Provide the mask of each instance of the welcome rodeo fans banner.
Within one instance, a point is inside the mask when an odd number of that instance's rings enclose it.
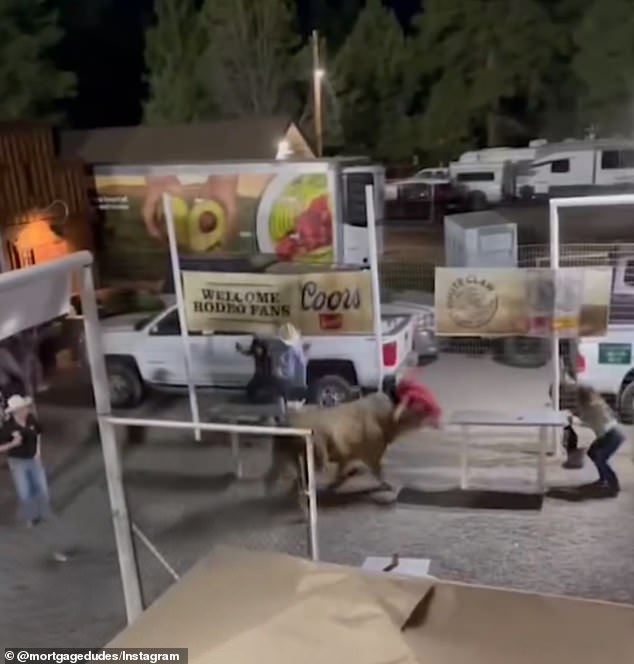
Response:
[[[258,333],[264,334],[271,333],[282,322],[290,321],[305,335],[352,334],[373,334],[373,320],[370,271],[346,271],[287,275],[182,271],[187,324],[190,332],[211,332],[216,331]]]
[[[449,336],[548,336],[554,331],[565,337],[605,335],[607,329],[613,269],[601,267],[552,269],[544,268],[437,268],[435,274],[435,300],[437,335]]]

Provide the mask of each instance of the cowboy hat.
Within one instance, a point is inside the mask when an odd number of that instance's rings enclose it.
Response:
[[[292,346],[297,344],[300,340],[301,336],[298,330],[291,323],[287,322],[279,326],[278,333],[278,338],[287,345]]]
[[[16,394],[9,397],[7,401],[7,405],[5,409],[5,413],[12,413],[28,408],[32,405],[32,400],[29,396],[25,397]]]

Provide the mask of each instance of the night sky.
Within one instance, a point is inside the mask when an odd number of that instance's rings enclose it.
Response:
[[[60,51],[60,59],[65,67],[76,72],[79,80],[79,95],[67,104],[68,124],[78,128],[101,126],[117,126],[138,124],[141,118],[141,101],[144,95],[143,66],[143,36],[145,28],[151,23],[153,14],[153,0],[81,0],[59,0],[66,29],[66,37]],[[337,25],[339,14],[354,17],[355,8],[364,4],[362,0],[298,0],[299,12],[299,23],[304,34],[309,34],[314,27],[326,32],[328,26]],[[394,9],[401,21],[405,24],[421,5],[421,0],[385,0],[384,4]]]

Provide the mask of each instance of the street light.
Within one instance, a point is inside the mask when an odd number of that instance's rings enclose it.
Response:
[[[313,71],[313,90],[314,112],[315,134],[317,149],[317,156],[322,158],[323,152],[323,131],[322,108],[322,82],[325,75],[325,71],[321,65],[319,49],[319,38],[317,30],[313,30],[312,35]]]

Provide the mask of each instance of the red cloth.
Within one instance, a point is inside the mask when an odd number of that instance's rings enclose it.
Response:
[[[434,394],[428,387],[417,381],[411,378],[404,378],[399,383],[397,387],[397,392],[400,402],[406,400],[411,408],[419,409],[433,422],[438,424],[442,414],[442,410]]]

